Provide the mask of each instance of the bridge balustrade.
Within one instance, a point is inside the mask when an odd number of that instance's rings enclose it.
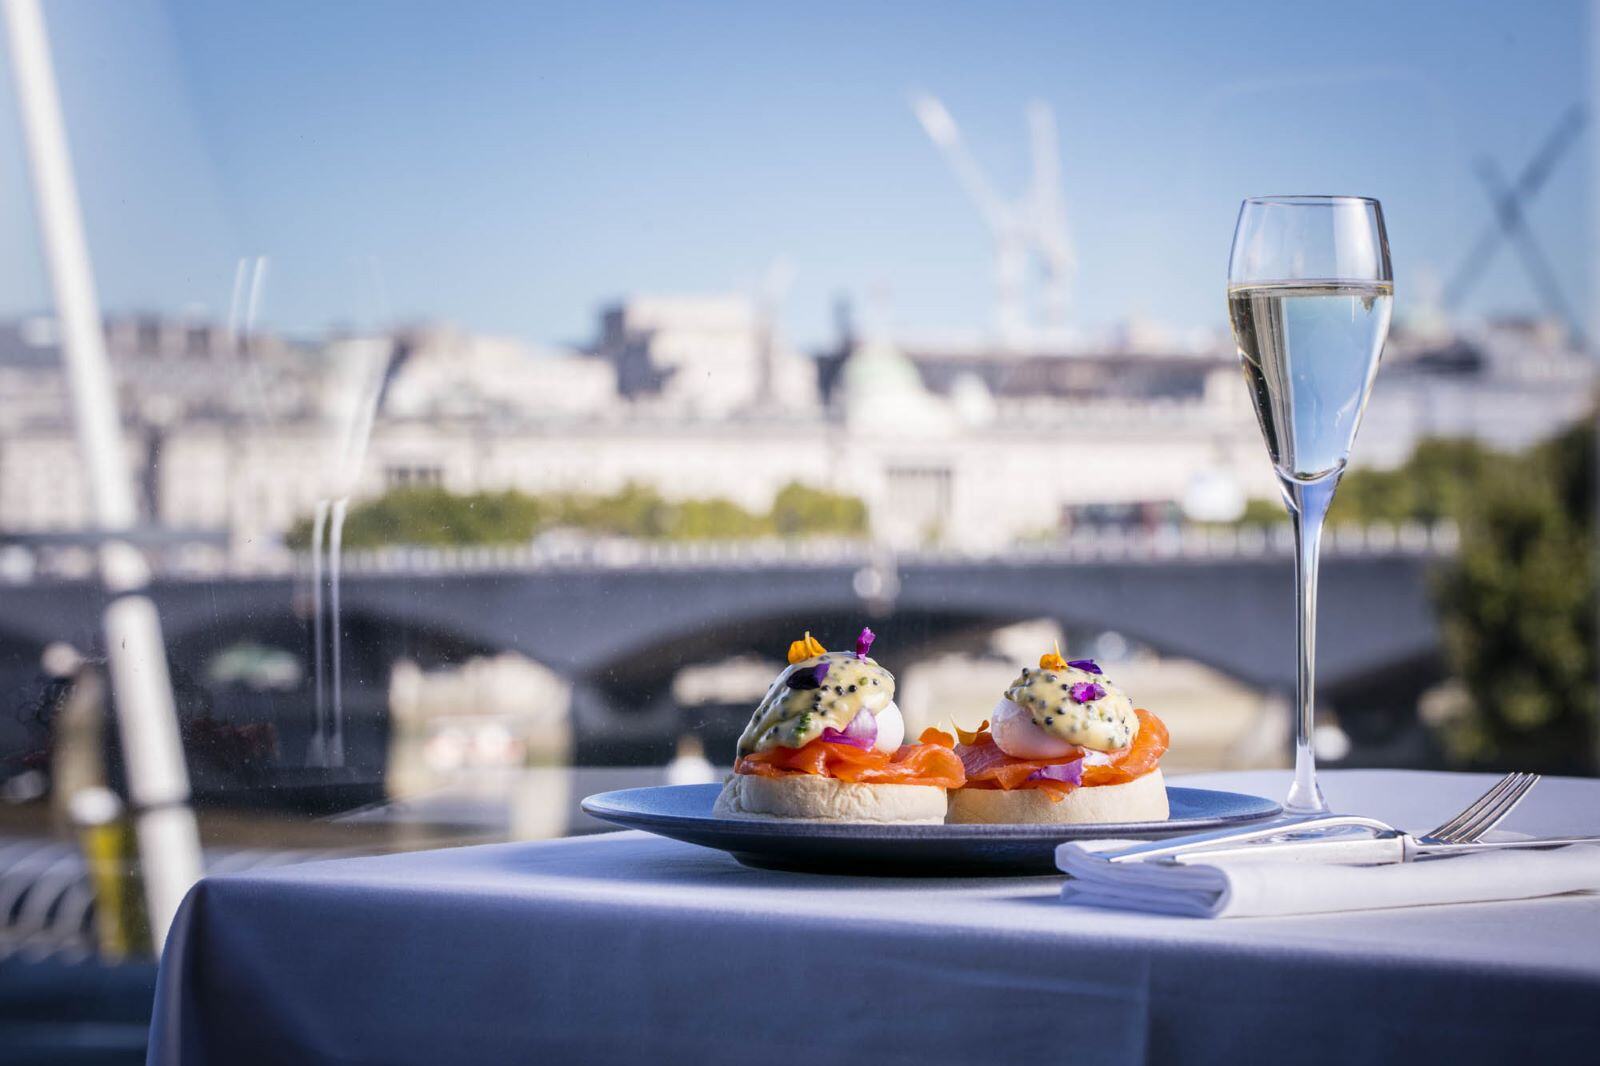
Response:
[[[936,565],[982,561],[1003,565],[1025,565],[1032,562],[1206,561],[1293,555],[1293,530],[1285,523],[1270,527],[1163,528],[1155,530],[1097,527],[1077,528],[1056,541],[1028,543],[993,552],[935,547],[896,551],[866,541],[840,538],[740,541],[647,541],[619,538],[511,545],[443,547],[391,546],[342,552],[339,568],[346,576],[594,570],[604,571],[757,568],[768,565],[820,567],[868,564],[891,558],[899,565]],[[1459,532],[1452,522],[1329,526],[1325,554],[1343,556],[1452,556],[1459,548]],[[198,581],[232,578],[309,577],[313,568],[309,554],[223,558],[213,554],[181,553],[153,560],[155,571],[162,578]],[[84,549],[38,549],[12,545],[0,562],[0,585],[25,586],[39,582],[82,581],[92,576],[83,564]]]

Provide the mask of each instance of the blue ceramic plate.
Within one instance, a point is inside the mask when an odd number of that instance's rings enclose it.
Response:
[[[1261,820],[1280,813],[1280,805],[1263,798],[1239,793],[1168,786],[1171,815],[1168,821],[1071,825],[898,825],[764,821],[718,817],[711,812],[721,785],[700,784],[636,788],[601,793],[585,798],[581,807],[590,815],[612,823],[727,852],[746,865],[845,874],[1032,874],[1053,872],[1055,846],[1069,840],[1101,838],[1157,838]]]

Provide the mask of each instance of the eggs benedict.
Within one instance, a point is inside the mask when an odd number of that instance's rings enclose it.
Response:
[[[1038,668],[1024,668],[996,704],[990,717],[974,732],[959,731],[950,741],[966,772],[964,786],[950,795],[949,823],[1074,823],[1166,820],[1170,813],[1159,761],[1170,743],[1166,726],[1152,712],[1138,708],[1092,659],[1066,661],[1054,651],[1041,657]]]
[[[935,743],[904,744],[904,720],[894,700],[895,678],[868,654],[876,635],[864,627],[852,652],[828,652],[809,632],[790,646],[787,667],[779,674],[755,710],[739,741],[734,769],[717,800],[713,811],[724,816],[861,822],[940,823],[946,819],[947,790],[959,787],[965,778],[960,760],[949,746]]]

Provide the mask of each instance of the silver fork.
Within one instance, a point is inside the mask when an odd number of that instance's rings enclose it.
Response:
[[[1168,858],[1181,854],[1293,835],[1314,833],[1320,835],[1343,829],[1366,829],[1378,834],[1402,834],[1400,830],[1376,819],[1345,814],[1278,821],[1244,830],[1222,830],[1162,840],[1100,854],[1110,862],[1126,862]],[[1464,810],[1416,839],[1429,844],[1454,844],[1474,842],[1504,819],[1540,779],[1538,774],[1511,773],[1506,775]]]
[[[1425,843],[1470,843],[1478,840],[1507,816],[1540,780],[1540,775],[1529,773],[1511,773],[1506,775],[1464,811],[1417,839]]]

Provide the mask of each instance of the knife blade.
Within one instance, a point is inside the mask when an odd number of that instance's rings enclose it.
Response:
[[[1158,862],[1185,865],[1220,862],[1246,862],[1299,863],[1325,865],[1384,865],[1408,861],[1416,840],[1403,834],[1391,832],[1386,834],[1341,834],[1331,837],[1240,844],[1236,846],[1190,851],[1152,860]]]
[[[1449,856],[1501,850],[1533,850],[1555,848],[1579,844],[1600,844],[1600,836],[1575,836],[1571,837],[1525,838],[1452,844],[1436,844],[1416,841],[1411,858],[1422,860]]]
[[[1501,850],[1531,850],[1600,843],[1600,836],[1521,839],[1453,844],[1423,842],[1410,834],[1392,833],[1370,836],[1342,834],[1332,837],[1259,843],[1186,852],[1153,860],[1171,864],[1193,864],[1219,862],[1279,862],[1336,865],[1383,865],[1436,859]]]
[[[1281,816],[1268,822],[1255,824],[1247,828],[1228,828],[1155,840],[1100,854],[1102,858],[1112,862],[1132,862],[1156,860],[1191,851],[1210,850],[1220,847],[1263,841],[1292,834],[1320,834],[1339,830],[1360,829],[1378,833],[1394,833],[1394,828],[1386,823],[1357,816]]]

